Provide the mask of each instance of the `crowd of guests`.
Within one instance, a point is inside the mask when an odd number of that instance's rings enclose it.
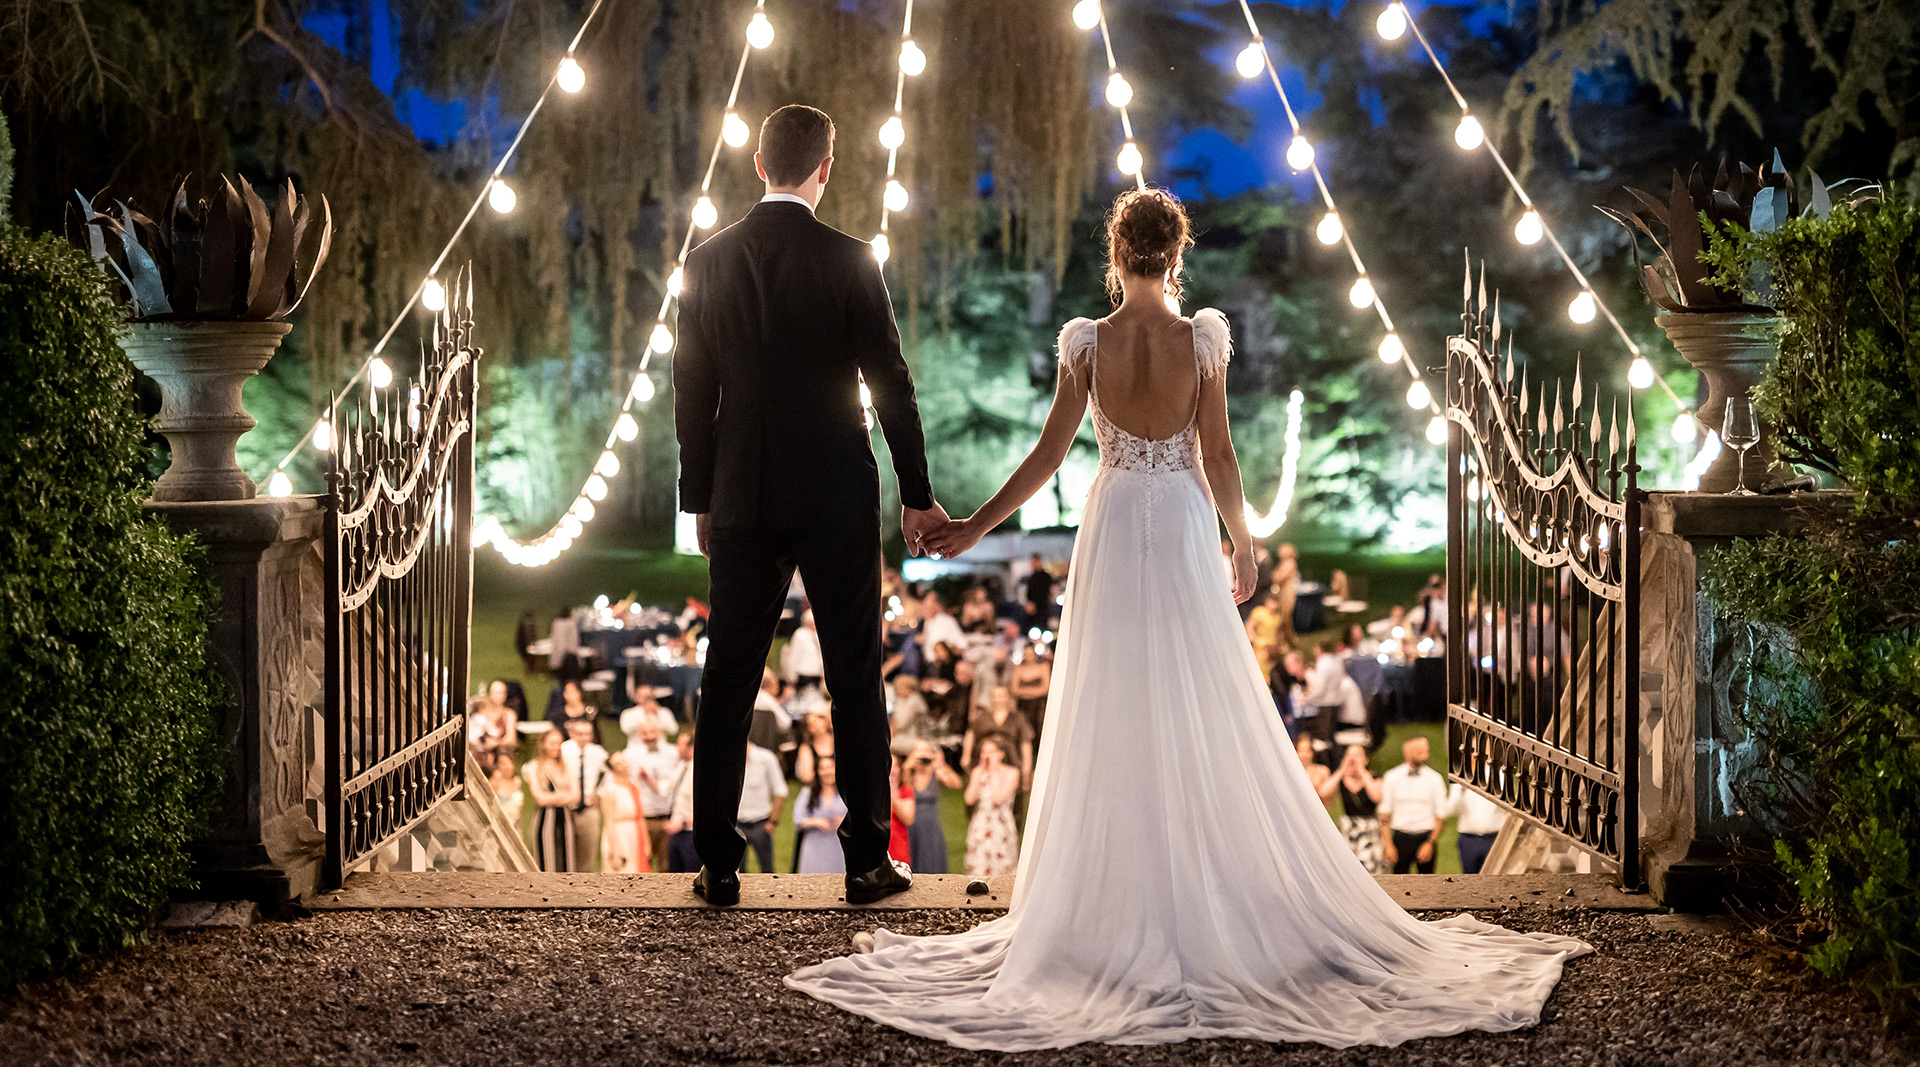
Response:
[[[963,869],[969,876],[989,879],[1012,872],[1051,680],[1058,583],[1041,556],[1033,556],[1008,599],[996,580],[936,591],[887,572],[884,586],[887,696],[893,743],[893,855],[926,874],[949,871],[949,843],[940,816],[945,793],[958,793],[968,813]],[[625,747],[603,745],[603,716],[576,677],[560,676],[545,716],[524,747],[519,743],[527,708],[517,682],[496,681],[469,705],[469,743],[509,818],[522,826],[539,869],[551,871],[692,872],[700,866],[692,846],[692,745],[698,722],[697,699],[682,707],[649,685],[628,683],[633,704],[617,718]],[[837,831],[848,810],[837,789],[831,694],[826,687],[819,637],[810,613],[803,612],[756,698],[737,825],[749,844],[747,869],[775,870],[775,836],[791,818],[792,870],[817,874],[844,870]]]

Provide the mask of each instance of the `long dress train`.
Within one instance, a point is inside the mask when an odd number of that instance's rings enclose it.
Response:
[[[1091,405],[1102,454],[1069,569],[1059,654],[1011,910],[1007,915],[955,936],[915,937],[877,931],[875,950],[804,968],[787,977],[788,986],[885,1024],[967,1048],[1018,1051],[1093,1042],[1144,1044],[1208,1037],[1390,1046],[1421,1037],[1532,1026],[1568,960],[1591,949],[1571,937],[1513,932],[1460,915],[1428,923],[1412,919],[1363,870],[1305,778],[1253,656],[1222,574],[1213,504],[1199,468],[1196,427],[1157,442],[1132,436],[1105,419],[1095,390]],[[1203,375],[1222,374],[1229,352],[1225,318],[1211,308],[1194,316],[1195,349]],[[1092,372],[1097,326],[1077,318],[1061,332],[1061,358],[1068,371]]]

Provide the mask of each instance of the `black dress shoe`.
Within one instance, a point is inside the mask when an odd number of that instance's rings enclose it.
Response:
[[[737,874],[732,872],[714,873],[710,868],[703,866],[693,882],[693,891],[710,905],[720,907],[731,906],[738,903],[740,896],[740,882]]]
[[[879,867],[859,875],[849,875],[846,884],[846,901],[852,904],[869,904],[910,888],[912,881],[912,875],[909,865],[897,860],[889,859]]]

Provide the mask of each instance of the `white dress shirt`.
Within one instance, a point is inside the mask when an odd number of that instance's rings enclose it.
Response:
[[[1465,790],[1463,786],[1457,783],[1449,788],[1449,810],[1458,819],[1457,832],[1461,834],[1482,835],[1497,834],[1504,826],[1507,814],[1498,805],[1476,792]]]
[[[589,799],[597,795],[604,782],[608,757],[606,749],[596,742],[589,742],[583,755],[582,748],[576,741],[569,739],[563,743],[561,756],[568,782],[580,790],[580,797],[576,807],[584,807]]]
[[[634,737],[638,732],[641,722],[650,716],[643,705],[637,704],[620,713],[619,724],[622,732],[629,736],[631,744]],[[679,731],[679,722],[667,708],[655,704],[651,717],[659,726],[671,746],[671,740]]]
[[[1317,707],[1339,707],[1345,704],[1341,691],[1341,682],[1348,680],[1343,660],[1339,656],[1328,653],[1318,656],[1310,673],[1307,686],[1307,702]]]
[[[651,746],[639,741],[631,742],[626,750],[633,779],[640,791],[643,818],[658,818],[670,816],[673,806],[673,792],[683,762],[674,743],[660,738]],[[651,779],[651,785],[640,775],[643,770]]]
[[[811,214],[815,207],[804,198],[794,194],[773,192],[765,194],[762,199],[761,203],[776,202],[788,202],[795,203],[807,208]]]
[[[955,618],[948,612],[943,611],[925,620],[922,626],[922,639],[924,647],[930,653],[935,644],[946,643],[957,651],[967,648],[966,635]]]
[[[1430,767],[1423,767],[1417,771],[1405,763],[1389,770],[1381,779],[1383,788],[1379,809],[1381,816],[1391,830],[1409,834],[1432,834],[1437,821],[1445,816],[1449,807],[1447,786],[1439,772]]]
[[[818,631],[803,625],[795,630],[782,653],[782,665],[788,681],[793,681],[800,677],[821,677],[823,673],[823,657]]]
[[[774,797],[785,798],[788,794],[787,784],[778,759],[773,753],[757,745],[748,744],[746,756],[746,771],[737,818],[740,823],[764,822],[771,816]]]

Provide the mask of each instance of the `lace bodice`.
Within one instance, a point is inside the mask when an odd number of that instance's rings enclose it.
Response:
[[[1199,467],[1197,405],[1185,428],[1171,437],[1149,440],[1130,433],[1112,423],[1103,413],[1096,390],[1092,386],[1097,353],[1097,322],[1076,317],[1061,330],[1058,353],[1064,371],[1086,375],[1102,469],[1147,472],[1189,471]],[[1212,308],[1199,310],[1192,318],[1195,358],[1203,379],[1220,375],[1230,358],[1231,346],[1227,321],[1222,313]]]

